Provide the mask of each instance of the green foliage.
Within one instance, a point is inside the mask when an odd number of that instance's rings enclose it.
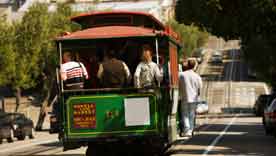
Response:
[[[205,31],[202,31],[197,27],[193,25],[188,25],[180,24],[176,21],[174,20],[172,20],[167,23],[174,29],[172,30],[176,31],[180,36],[181,44],[183,48],[183,54],[181,55],[190,56],[195,49],[200,47],[204,46],[204,45],[208,39],[209,34]]]
[[[17,61],[18,65],[17,69],[19,78],[16,82],[16,87],[20,87],[27,88],[34,87],[36,83],[36,79],[41,73],[41,63],[40,65],[41,60],[42,52],[48,43],[48,35],[50,31],[49,28],[50,21],[49,20],[49,14],[46,13],[48,9],[46,5],[42,4],[36,4],[29,9],[29,10],[24,16],[21,23],[17,25],[16,32],[17,35],[15,44],[15,48],[18,55]]]
[[[16,56],[15,50],[13,45],[14,41],[15,35],[14,27],[10,25],[7,23],[5,18],[0,18],[0,85],[8,84],[10,80],[11,81],[14,80],[16,76],[15,71],[16,73],[15,62],[16,64],[15,60]]]
[[[236,32],[240,28],[238,23],[239,21],[238,19],[241,15],[241,10],[239,10],[239,6],[247,5],[246,1],[232,0],[231,1],[227,0],[195,0],[191,1],[187,0],[178,0],[176,8],[176,17],[178,21],[187,24],[194,24],[198,26],[206,28],[206,30],[218,36],[222,36],[227,39],[235,37],[234,38],[238,36]]]
[[[43,80],[44,84],[50,85],[49,81],[53,78],[57,62],[56,49],[53,39],[65,31],[70,31],[79,27],[73,24],[72,26],[69,18],[73,13],[70,7],[66,4],[59,4],[56,12],[48,12],[48,4],[36,3],[25,13],[21,22],[16,22],[9,25],[4,19],[0,19],[0,34],[1,38],[0,43],[0,68],[1,66],[0,75],[0,85],[11,85],[14,89],[19,88],[23,88],[25,89],[33,87]]]
[[[245,58],[262,76],[265,80],[275,84],[275,74],[276,76],[275,63],[276,53],[274,52],[276,48],[276,9],[275,0],[191,0],[178,0],[176,7],[176,17],[177,21],[187,24],[193,24],[205,29],[214,35],[222,37],[227,40],[230,39],[242,39],[242,45]]]
[[[243,49],[245,53],[245,57],[251,67],[256,70],[261,79],[273,85],[274,86],[276,85],[275,81],[276,67],[275,69],[276,64],[275,45],[270,43],[271,41],[267,39],[259,37],[256,37],[251,40],[245,45],[247,46],[244,45]]]

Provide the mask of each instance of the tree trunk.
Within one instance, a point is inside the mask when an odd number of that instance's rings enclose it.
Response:
[[[18,86],[16,89],[16,105],[15,112],[19,112],[18,111],[20,105],[21,95],[21,90]]]
[[[41,131],[43,126],[44,120],[47,114],[46,114],[48,103],[49,105],[49,100],[51,95],[54,82],[51,78],[50,82],[49,82],[45,84],[44,85],[45,90],[44,88],[45,92],[46,90],[46,95],[44,99],[41,107],[40,112],[37,123],[35,128],[37,131]]]
[[[41,131],[42,129],[42,128],[46,114],[47,113],[46,110],[48,103],[48,102],[50,95],[50,88],[47,92],[47,94],[44,100],[43,101],[40,111],[40,112],[36,126],[36,131]]]

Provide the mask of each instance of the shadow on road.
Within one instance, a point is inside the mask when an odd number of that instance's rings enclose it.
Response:
[[[40,144],[40,146],[51,147],[62,147],[62,143],[57,141],[57,142],[48,143],[44,144]]]
[[[276,139],[271,136],[266,136],[261,122],[258,120],[255,121],[256,117],[247,117],[247,119],[240,119],[233,124],[229,128],[218,141],[210,151],[207,151],[208,155],[234,155],[257,156],[270,156],[276,154]],[[222,135],[222,131],[229,125],[225,124],[210,124],[207,129],[201,129],[197,132],[195,136],[185,142],[181,141],[177,142],[174,147],[170,149],[167,155],[169,156],[176,155],[190,156],[191,155],[201,155],[206,153],[208,147],[217,139],[219,135]],[[253,119],[253,121],[247,123],[247,121]]]
[[[216,114],[214,113],[212,114],[208,113],[210,114],[201,115],[197,115],[196,118],[199,119],[203,119],[207,118],[212,119],[216,118],[214,119],[227,118],[232,118],[236,116],[238,114],[239,114],[239,118],[245,118],[256,117],[256,115],[251,113],[244,114],[240,114],[240,112],[238,113],[220,113]]]
[[[234,113],[253,113],[253,109],[252,108],[238,107],[233,107],[229,108],[221,108],[222,113],[227,113],[225,114]]]
[[[45,154],[47,155],[43,154],[41,155],[37,154],[33,156],[86,156],[83,154],[61,154],[55,155],[57,154],[54,155],[49,154],[51,155],[49,155]],[[22,156],[21,154],[20,156]],[[27,155],[26,154],[26,156],[27,156]],[[29,155],[28,154],[28,156],[29,156]]]
[[[54,156],[55,155],[58,153],[62,152],[62,144],[60,142],[56,141],[56,142],[47,143],[38,145],[39,148],[34,148],[31,150],[27,148],[26,147],[26,151],[22,150],[24,151],[21,150],[18,152],[13,153],[10,155],[7,156],[42,156],[40,153],[44,153],[43,156]],[[60,155],[58,156],[69,156],[69,155],[76,156],[83,156],[81,155],[76,155],[68,154],[70,155],[66,154],[68,155]],[[44,152],[49,152],[49,150],[51,154],[48,154]]]

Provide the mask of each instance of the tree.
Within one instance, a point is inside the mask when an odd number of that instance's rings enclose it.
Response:
[[[171,20],[167,23],[180,35],[181,45],[182,45],[184,54],[180,54],[183,55],[190,56],[195,49],[203,46],[207,42],[209,34],[205,31],[200,30],[199,28],[193,25],[189,25],[179,24],[178,22],[174,20]]]
[[[18,57],[18,61],[19,65],[17,68],[18,71],[22,71],[22,75],[18,79],[18,85],[16,86],[17,90],[17,97],[20,96],[20,88],[27,89],[36,86],[38,77],[41,76],[41,71],[43,68],[41,63],[41,59],[46,48],[48,44],[48,38],[50,30],[49,27],[50,23],[49,18],[49,14],[47,13],[48,9],[47,5],[43,4],[34,4],[29,10],[23,17],[22,22],[17,25],[16,30],[17,35],[15,45],[16,50]],[[17,105],[18,107],[19,103],[18,101]]]
[[[13,26],[7,23],[5,18],[1,16],[0,21],[0,70],[0,86],[8,84],[14,79],[16,70],[14,62],[15,62],[16,55],[14,45],[13,47],[15,33],[14,28]]]
[[[33,88],[39,84],[41,85],[41,92],[44,98],[41,110],[45,112],[44,107],[47,103],[51,93],[51,89],[54,83],[55,74],[55,70],[57,63],[57,59],[55,43],[53,39],[64,32],[79,28],[77,25],[72,25],[69,18],[73,13],[69,5],[67,4],[58,4],[56,12],[48,12],[48,4],[36,3],[25,13],[21,22],[17,22],[10,24],[6,23],[4,18],[0,20],[0,37],[1,35],[0,45],[0,86],[6,85],[11,86],[16,92],[16,105],[17,103],[16,112],[20,103],[21,91],[23,89]]]
[[[79,29],[81,27],[80,26],[72,23],[69,18],[71,16],[74,14],[70,7],[68,3],[59,3],[55,12],[50,13],[46,11],[45,15],[46,14],[48,14],[49,18],[49,23],[48,28],[49,30],[46,37],[44,38],[46,42],[42,46],[42,51],[41,62],[41,72],[43,76],[42,83],[43,81],[43,89],[44,97],[45,97],[42,103],[42,105],[39,117],[36,127],[37,131],[38,130],[42,129],[44,118],[46,114],[46,108],[49,103],[51,99],[51,95],[52,95],[56,94],[55,89],[55,80],[56,68],[58,63],[58,59],[57,55],[55,42],[52,40],[56,37],[66,32]]]
[[[176,17],[177,21],[187,24],[193,24],[205,29],[212,34],[222,37],[227,40],[230,39],[241,39],[244,53],[248,62],[257,69],[257,72],[261,74],[264,79],[269,82],[274,83],[273,79],[273,75],[276,75],[276,72],[273,67],[275,67],[275,62],[276,54],[272,52],[275,51],[276,47],[275,41],[276,37],[276,8],[274,0],[230,0],[232,1],[226,0],[178,0],[176,6]],[[261,62],[259,58],[265,60]]]
[[[0,44],[1,62],[0,81],[0,85],[8,85],[12,87],[17,92],[16,95],[16,99],[17,109],[20,102],[20,94],[21,88],[27,88],[32,85],[31,75],[29,75],[28,64],[29,60],[28,59],[28,55],[23,55],[17,51],[20,49],[16,47],[17,40],[19,37],[16,31],[19,25],[18,23],[8,24],[5,19],[0,19],[2,20],[0,26],[1,39]]]
[[[3,21],[0,27],[3,39],[0,45],[2,52],[2,64],[3,70],[1,70],[0,79],[2,85],[8,85],[12,87],[16,92],[16,112],[19,106],[21,94],[21,89],[27,89],[33,87],[37,84],[37,79],[41,74],[42,65],[41,63],[43,52],[47,46],[49,39],[48,40],[49,28],[49,16],[47,13],[48,9],[46,5],[36,4],[25,14],[21,22],[17,22],[10,24],[12,25],[7,24]]]

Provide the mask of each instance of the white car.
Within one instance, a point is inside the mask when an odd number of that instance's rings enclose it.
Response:
[[[217,52],[216,52],[212,55],[211,62],[214,63],[222,63],[223,61],[223,57],[221,53]]]

